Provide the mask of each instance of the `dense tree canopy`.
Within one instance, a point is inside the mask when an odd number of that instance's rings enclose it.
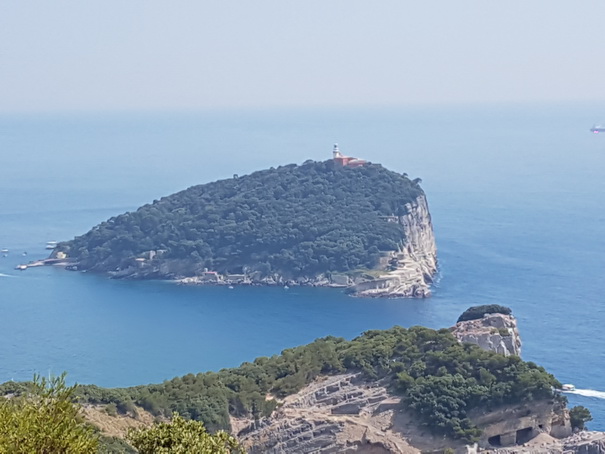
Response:
[[[416,414],[420,423],[439,433],[467,440],[473,440],[479,432],[468,417],[468,411],[478,407],[489,410],[502,405],[553,398],[553,386],[560,387],[559,383],[541,367],[514,356],[509,357],[485,351],[474,345],[459,343],[447,329],[437,331],[420,327],[404,328],[396,327],[385,331],[369,331],[351,341],[333,337],[322,338],[308,345],[285,350],[278,356],[258,358],[237,368],[180,377],[159,384],[117,389],[105,389],[94,386],[79,387],[81,397],[86,401],[99,404],[117,403],[119,408],[127,408],[135,403],[157,415],[169,416],[174,410],[187,418],[202,421],[209,430],[230,429],[229,415],[259,417],[270,415],[278,403],[273,399],[266,400],[269,394],[280,397],[295,393],[319,375],[334,374],[349,371],[361,371],[369,378],[384,378],[403,397],[405,406]]]
[[[112,218],[71,241],[59,244],[57,252],[62,251],[80,262],[81,268],[103,271],[123,270],[136,265],[135,258],[145,257],[148,251],[159,251],[153,261],[147,262],[149,270],[166,274],[168,270],[181,275],[190,275],[205,269],[236,273],[257,271],[265,275],[276,273],[286,277],[312,276],[329,271],[342,271],[373,267],[382,251],[397,249],[404,238],[403,228],[380,217],[406,214],[406,205],[423,193],[418,182],[374,164],[358,168],[336,168],[332,161],[308,162],[299,166],[294,164],[253,173],[249,175],[196,186],[153,202],[138,209]]]
[[[509,315],[512,314],[512,310],[508,307],[495,304],[489,305],[473,306],[464,311],[458,318],[457,322],[479,319],[483,318],[487,314],[492,314],[497,313],[505,315]]]

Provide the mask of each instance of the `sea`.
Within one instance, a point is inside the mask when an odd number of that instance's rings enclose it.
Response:
[[[513,308],[523,341],[522,358],[541,364],[562,382],[574,384],[579,392],[567,395],[571,404],[588,406],[594,417],[588,428],[605,431],[605,134],[591,134],[592,124],[605,121],[604,104],[569,104],[462,105],[389,108],[333,108],[175,112],[0,115],[0,247],[10,251],[0,255],[0,381],[31,379],[34,374],[55,375],[67,371],[68,381],[118,387],[161,382],[176,376],[231,367],[330,335],[354,338],[366,330],[418,325],[438,328],[452,326],[467,307],[480,304],[501,304]],[[106,219],[190,186],[281,165],[329,159],[334,141],[344,154],[363,158],[422,180],[433,218],[440,268],[431,299],[355,299],[334,288],[190,287],[162,281],[120,281],[93,274],[43,267],[17,271],[15,265],[47,256],[46,242],[71,239]]]

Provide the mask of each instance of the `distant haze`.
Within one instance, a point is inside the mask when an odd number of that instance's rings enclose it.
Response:
[[[39,1],[7,0],[0,7],[0,112],[100,111],[125,110],[185,110],[245,108],[347,106],[399,106],[404,105],[503,102],[605,101],[605,38],[605,2],[598,0],[575,2],[567,0],[456,1],[446,0],[422,1],[385,0],[378,2],[351,0],[312,0],[289,2],[282,0],[240,1],[73,0]]]

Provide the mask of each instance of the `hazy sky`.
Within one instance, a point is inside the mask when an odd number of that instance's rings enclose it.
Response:
[[[552,101],[605,101],[605,0],[533,0],[414,0],[307,0],[298,2],[283,0],[234,1],[230,0],[102,0],[3,0],[0,4],[0,112],[139,110],[180,110],[249,107],[345,106]]]

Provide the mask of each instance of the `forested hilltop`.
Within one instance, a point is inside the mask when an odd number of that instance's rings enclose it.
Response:
[[[339,167],[331,160],[323,162],[308,161],[301,165],[293,164],[189,188],[103,222],[84,235],[58,245],[53,255],[63,253],[78,263],[80,269],[116,272],[126,277],[181,277],[199,275],[205,269],[222,273],[242,273],[266,276],[275,273],[287,278],[308,277],[328,272],[344,272],[375,267],[382,251],[396,251],[406,238],[401,224],[386,221],[385,216],[401,216],[406,214],[406,204],[413,202],[423,193],[418,179],[414,180],[376,164],[368,164],[358,168]]]

